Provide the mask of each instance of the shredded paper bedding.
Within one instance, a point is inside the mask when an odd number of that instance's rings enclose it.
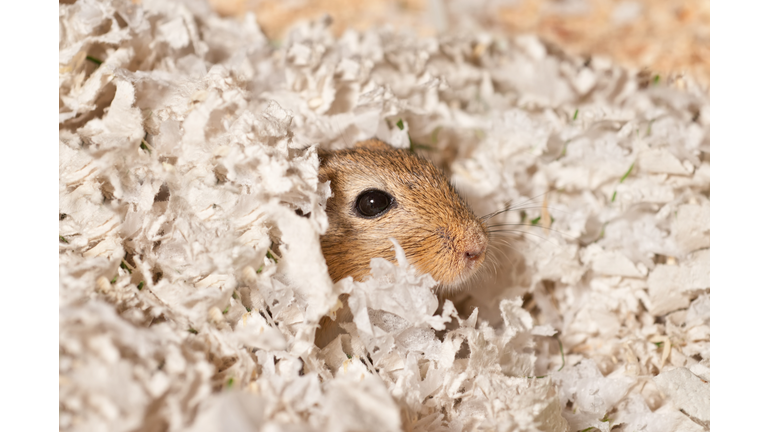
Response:
[[[382,29],[331,36],[328,18],[296,26],[280,44],[265,39],[252,14],[236,21],[215,16],[204,1],[80,1],[59,6],[60,429],[80,431],[472,431],[701,431],[709,429],[709,94],[682,76],[647,80],[602,58],[573,58],[533,37],[502,38],[481,32],[428,38]],[[318,241],[328,224],[323,208],[331,187],[318,181],[317,148],[340,149],[374,136],[401,148],[414,148],[442,167],[479,216],[501,209],[510,201],[516,209],[493,218],[511,231],[492,240],[496,255],[487,260],[485,277],[455,293],[435,292],[435,282],[412,269],[396,243],[398,263],[374,258],[370,280],[331,283]],[[341,293],[347,293],[355,321],[343,325],[348,332],[321,350],[313,342],[319,319],[337,310]]]

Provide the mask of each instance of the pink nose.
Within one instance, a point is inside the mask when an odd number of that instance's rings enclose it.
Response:
[[[464,255],[467,260],[473,261],[478,259],[483,254],[485,250],[484,246],[480,247],[476,247],[470,248],[466,251]]]

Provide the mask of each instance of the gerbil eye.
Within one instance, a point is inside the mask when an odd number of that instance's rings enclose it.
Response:
[[[391,206],[393,199],[389,194],[380,190],[373,189],[362,192],[357,198],[356,207],[358,212],[362,217],[371,218],[380,216],[386,212]]]

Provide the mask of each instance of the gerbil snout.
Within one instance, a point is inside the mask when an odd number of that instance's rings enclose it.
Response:
[[[468,238],[463,248],[464,252],[464,258],[468,261],[468,265],[480,265],[484,259],[488,241],[487,236],[479,229],[474,229],[469,232]]]
[[[483,225],[474,221],[458,221],[453,223],[450,228],[442,228],[438,230],[438,235],[443,241],[443,250],[450,251],[452,256],[450,260],[456,263],[446,267],[443,271],[432,272],[434,278],[436,273],[443,275],[439,281],[446,285],[457,285],[465,281],[479,269],[484,261],[489,240]]]
[[[370,140],[358,144],[352,149],[321,153],[320,181],[330,180],[333,195],[325,204],[330,226],[321,239],[321,245],[331,277],[335,281],[348,276],[360,281],[370,273],[370,260],[378,256],[395,262],[395,253],[389,238],[395,238],[403,249],[409,262],[421,272],[429,274],[444,287],[454,287],[470,279],[484,263],[489,240],[488,230],[459,196],[442,173],[430,161],[403,150],[397,150],[380,141]]]

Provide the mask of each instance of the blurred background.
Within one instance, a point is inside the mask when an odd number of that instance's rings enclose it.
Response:
[[[333,18],[333,31],[338,37],[347,29],[363,30],[373,26],[388,25],[396,29],[407,29],[423,36],[430,36],[482,30],[504,35],[534,34],[569,53],[587,56],[602,55],[626,67],[639,69],[641,74],[673,78],[682,74],[688,75],[705,88],[709,87],[710,4],[708,0],[364,0],[208,0],[214,9],[224,16],[238,16],[250,11],[255,13],[258,22],[268,38],[279,44],[289,26],[298,21],[315,19],[327,13]]]

